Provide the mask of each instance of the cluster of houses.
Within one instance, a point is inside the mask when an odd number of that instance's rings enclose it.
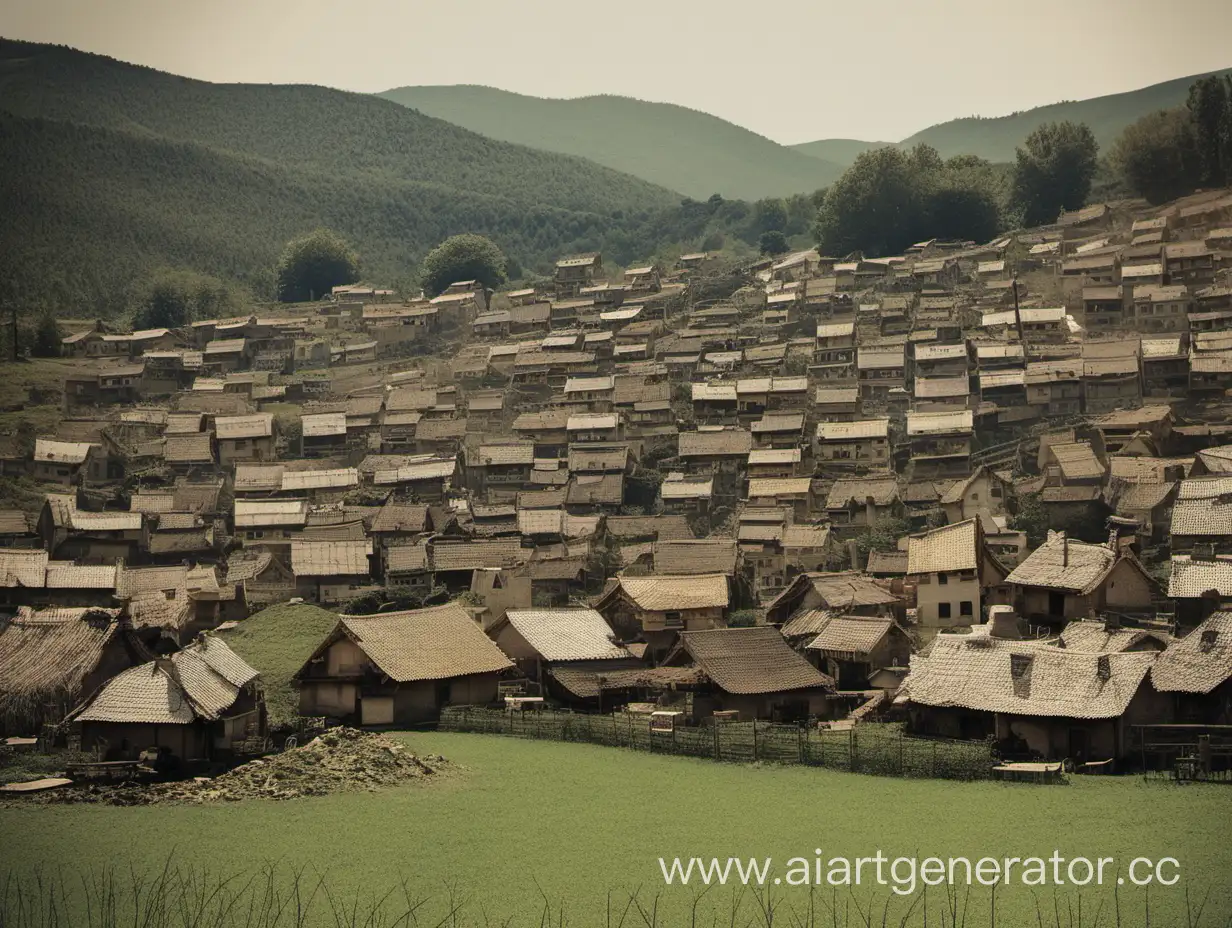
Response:
[[[918,732],[1023,744],[1037,757],[1131,757],[1153,726],[1232,724],[1232,443],[1225,392],[1232,384],[1232,293],[1223,264],[1232,252],[1232,199],[1223,192],[1152,211],[1129,203],[1096,206],[985,246],[931,240],[889,259],[831,258],[810,250],[719,274],[714,256],[688,255],[669,271],[652,265],[608,275],[598,253],[563,258],[544,287],[496,294],[464,281],[431,300],[398,301],[391,292],[349,286],[289,317],[216,320],[123,335],[97,327],[66,338],[66,350],[86,360],[65,383],[65,416],[58,429],[0,464],[47,487],[41,512],[0,511],[0,728],[15,731],[66,718],[118,756],[159,743],[196,757],[253,739],[264,723],[259,674],[210,633],[270,604],[303,599],[341,614],[297,676],[301,713],[377,725],[430,724],[447,705],[492,705],[507,697],[605,713],[652,703],[698,723],[721,719],[826,720],[898,714]],[[444,356],[406,359],[405,343],[429,337]]]

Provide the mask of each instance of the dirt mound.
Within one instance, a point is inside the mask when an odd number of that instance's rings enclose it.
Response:
[[[216,777],[165,783],[108,785],[83,783],[42,795],[49,802],[97,802],[121,805],[140,805],[164,802],[202,803],[251,799],[289,799],[355,790],[374,789],[437,774],[448,765],[440,755],[417,756],[402,743],[386,736],[343,727],[327,731],[303,745],[245,763]]]

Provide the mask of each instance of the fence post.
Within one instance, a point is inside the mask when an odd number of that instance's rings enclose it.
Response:
[[[904,742],[904,738],[901,731],[899,733],[899,775],[901,776],[905,775],[904,756],[904,751],[905,747]]]
[[[857,755],[856,734],[854,724],[849,730],[849,770],[856,773],[858,765]]]
[[[712,718],[712,722],[714,734],[713,738],[714,746],[714,756],[717,761],[721,760],[721,751],[720,724],[719,720]]]
[[[758,759],[757,720],[755,716],[752,723],[752,744],[753,748],[752,753],[752,758],[755,763]]]
[[[805,761],[806,750],[805,746],[806,744],[805,729],[802,727],[797,730],[798,748],[798,755],[799,763],[803,765]]]
[[[932,761],[930,775],[935,778],[936,774],[937,760],[937,743],[934,739],[933,743],[932,754]]]

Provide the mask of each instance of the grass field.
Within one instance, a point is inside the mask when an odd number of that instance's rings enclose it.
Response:
[[[1047,856],[1056,849],[1069,856],[1178,858],[1184,879],[1174,888],[1151,890],[1152,925],[1186,925],[1184,887],[1194,909],[1210,891],[1200,925],[1225,925],[1232,914],[1232,848],[1226,838],[1232,795],[1225,787],[1146,784],[1136,778],[1074,778],[1071,785],[1054,787],[879,778],[799,768],[753,767],[649,755],[586,745],[532,742],[492,736],[432,733],[403,736],[420,752],[441,752],[464,769],[428,785],[291,802],[151,807],[56,806],[0,808],[0,868],[23,874],[60,867],[71,873],[105,864],[155,871],[169,858],[227,873],[274,862],[324,873],[336,891],[379,894],[406,878],[417,894],[434,897],[426,908],[444,907],[449,885],[466,899],[467,924],[540,923],[545,897],[574,925],[603,925],[609,896],[618,910],[633,891],[647,908],[658,902],[657,924],[688,924],[692,890],[664,886],[656,860],[661,856],[811,857],[819,847],[824,857],[872,855],[878,847],[891,856]],[[999,888],[996,902],[1000,925],[1036,925],[1036,903],[1028,889]],[[1039,891],[1046,924],[1074,925],[1078,891]],[[726,922],[731,890],[712,890],[702,901],[702,923]],[[1143,892],[1127,886],[1120,891],[1123,925],[1143,924]],[[971,927],[988,924],[989,890],[976,888],[971,895]],[[1093,924],[1101,893],[1083,889],[1083,925]],[[786,905],[807,906],[805,889],[777,889]],[[1110,891],[1099,924],[1112,925]],[[646,924],[633,914],[624,924]]]

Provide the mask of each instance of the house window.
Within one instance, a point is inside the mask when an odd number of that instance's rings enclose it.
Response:
[[[677,628],[682,627],[683,623],[681,613],[677,611],[664,612],[664,626],[670,628]]]
[[[938,583],[941,585],[948,585],[948,575],[943,572],[939,572],[937,576],[938,576]]]
[[[938,603],[938,619],[951,619],[951,604],[947,602]]]
[[[969,617],[973,616],[973,605],[972,601],[962,601],[960,604],[960,616]]]

